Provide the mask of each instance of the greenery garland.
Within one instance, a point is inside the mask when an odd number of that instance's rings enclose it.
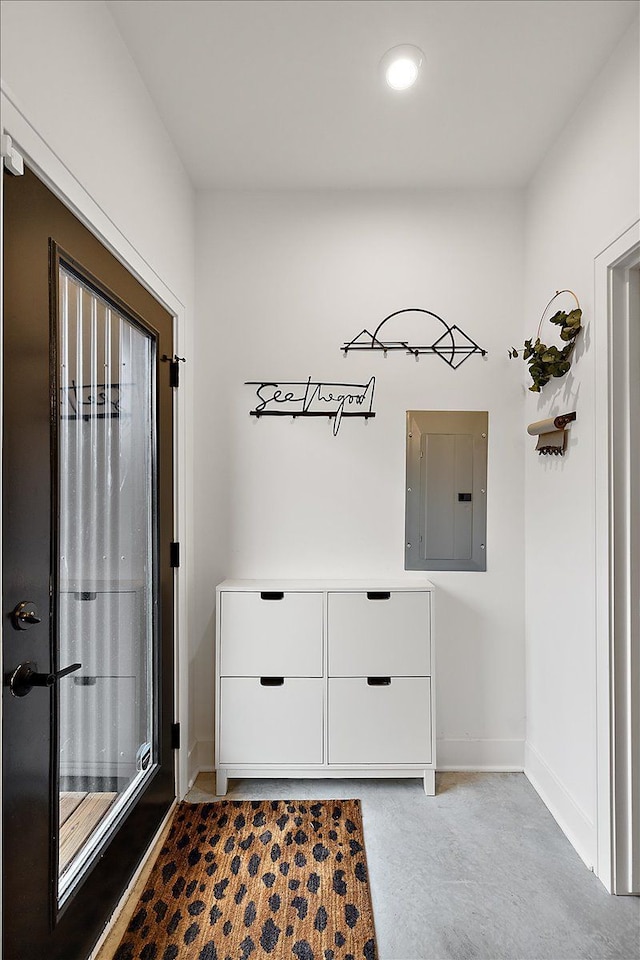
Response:
[[[579,306],[568,313],[560,310],[549,321],[560,328],[560,338],[567,343],[561,350],[554,345],[548,346],[540,340],[540,329],[547,308],[554,299],[562,293],[572,293],[572,291],[565,290],[556,292],[543,313],[535,342],[531,339],[525,340],[523,349],[520,351],[514,347],[509,350],[509,358],[516,358],[522,354],[522,359],[527,362],[533,383],[529,389],[533,392],[540,392],[542,387],[546,385],[552,377],[560,378],[567,373],[571,365],[571,355],[575,346],[575,341],[582,327],[581,321],[582,311]]]

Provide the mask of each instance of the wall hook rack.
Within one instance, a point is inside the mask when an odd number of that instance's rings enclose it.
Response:
[[[380,322],[373,333],[365,328],[353,339],[344,343],[341,348],[345,356],[351,350],[373,350],[382,351],[385,355],[391,351],[402,351],[417,358],[421,355],[430,354],[438,356],[455,370],[471,355],[477,353],[485,358],[487,351],[481,347],[456,325],[449,326],[443,318],[431,311],[421,308],[404,308],[390,314]],[[441,324],[444,330],[432,343],[426,345],[410,343],[408,338],[396,340],[384,340],[380,335],[381,328],[393,318],[407,314],[421,314],[433,318]]]
[[[117,419],[126,416],[121,409],[122,395],[131,384],[122,382],[110,383],[78,384],[72,379],[71,386],[60,389],[61,397],[60,418],[67,420],[82,420],[86,422],[93,420],[99,420],[113,418]]]
[[[566,436],[565,429],[568,424],[576,420],[577,415],[575,411],[530,424],[526,429],[529,435],[538,437],[536,451],[541,455],[556,455],[563,456],[566,444]]]
[[[294,419],[308,417],[326,417],[333,421],[333,435],[337,436],[343,417],[369,419],[374,418],[376,414],[372,410],[375,388],[375,377],[371,377],[367,383],[363,384],[312,381],[310,376],[306,381],[298,381],[276,382],[271,380],[247,381],[245,385],[255,386],[258,402],[254,409],[250,410],[250,415],[258,418],[266,416],[288,416]]]

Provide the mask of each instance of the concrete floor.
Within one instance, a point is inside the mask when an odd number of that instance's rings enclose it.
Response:
[[[581,861],[523,774],[438,774],[436,798],[425,797],[421,781],[313,780],[230,780],[228,798],[239,799],[361,798],[373,905],[380,960],[640,960],[640,898],[612,897]],[[187,798],[194,803],[214,799],[214,775],[201,773]]]

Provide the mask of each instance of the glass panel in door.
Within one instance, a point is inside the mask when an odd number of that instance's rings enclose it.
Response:
[[[59,682],[59,787],[58,900],[64,901],[154,769],[157,759],[157,712],[155,700],[156,564],[156,483],[155,338],[66,265],[59,266],[58,357],[61,396],[58,435],[59,560],[57,602],[58,665],[81,664]]]

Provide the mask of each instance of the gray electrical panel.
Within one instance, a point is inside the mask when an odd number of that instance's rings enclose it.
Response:
[[[486,571],[486,536],[487,460],[488,413],[484,411],[407,411],[405,570],[459,570]]]

